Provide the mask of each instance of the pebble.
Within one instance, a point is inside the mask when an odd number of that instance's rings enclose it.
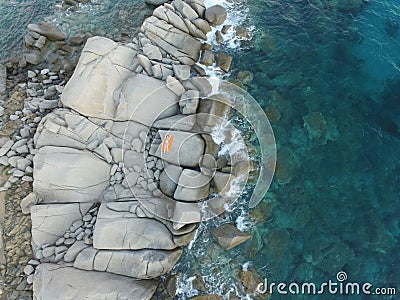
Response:
[[[32,164],[32,161],[26,158],[21,158],[16,161],[16,166],[19,170],[24,171],[28,171],[28,168],[33,168],[29,166]]]
[[[56,261],[54,262],[57,262],[61,260],[65,255],[66,252],[62,252],[56,255],[54,260]]]
[[[64,242],[65,245],[71,245],[76,242],[75,238],[67,238]]]
[[[123,177],[122,173],[117,173],[115,174],[115,178],[117,181],[121,181],[123,178]]]
[[[23,176],[22,179],[22,181],[29,182],[33,182],[33,177],[29,176]]]
[[[28,260],[28,264],[35,266],[39,265],[41,263],[39,261],[32,259],[29,261]]]
[[[0,156],[0,164],[4,165],[5,166],[9,166],[8,158],[6,156],[2,156],[1,158]]]
[[[85,230],[81,227],[80,227],[73,233],[77,236]]]
[[[114,164],[111,169],[110,174],[111,176],[115,174],[118,168],[118,165]]]
[[[42,74],[40,75],[45,75],[49,73],[50,71],[50,70],[46,68],[47,69],[42,69],[40,73]]]
[[[32,78],[36,77],[36,73],[30,70],[29,69],[27,73],[28,77],[28,78]]]
[[[76,239],[79,241],[83,239],[85,235],[85,232],[81,232],[79,235],[77,235]]]
[[[38,260],[39,258],[39,260],[43,258],[43,250],[40,250],[36,251],[35,255]]]
[[[65,239],[66,238],[62,237],[58,239],[55,243],[56,246],[59,246],[63,244],[65,240]]]
[[[29,150],[27,145],[23,145],[23,146],[17,148],[16,151],[16,152],[20,154],[29,153]]]
[[[33,266],[28,264],[26,267],[25,265],[24,272],[26,275],[31,275],[34,271],[34,270]]]
[[[24,176],[24,172],[20,170],[16,170],[13,172],[13,176],[18,177],[23,177]]]
[[[84,216],[82,220],[86,222],[87,220],[87,222],[92,220],[92,216],[88,214]]]
[[[10,176],[8,180],[10,183],[16,183],[19,179],[19,178],[14,176]]]
[[[78,228],[82,226],[83,225],[83,221],[81,220],[77,220],[79,221],[75,221],[72,225],[75,229],[73,230],[74,232],[76,228]]]
[[[28,140],[29,139],[24,138],[26,139],[21,139],[15,142],[11,148],[13,150],[15,150],[20,147],[27,144]]]
[[[0,156],[3,156],[10,150],[14,143],[12,140],[8,140],[0,149]]]
[[[56,247],[55,252],[56,256],[57,255],[68,250],[68,247],[64,246],[58,246],[60,247]]]
[[[46,258],[50,258],[53,254],[54,256],[55,251],[55,247],[54,246],[50,246],[43,249],[43,257]]]
[[[34,275],[32,274],[28,276],[27,278],[27,282],[30,286],[33,282],[34,280]]]
[[[10,119],[11,121],[15,121],[15,120],[19,119],[19,116],[15,115],[10,115]]]

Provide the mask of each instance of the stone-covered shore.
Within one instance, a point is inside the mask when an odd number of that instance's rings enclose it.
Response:
[[[213,64],[215,59],[222,72],[228,72],[232,59],[224,53],[215,54],[206,40],[212,26],[223,24],[227,13],[220,5],[206,9],[201,0],[174,1],[158,5],[151,16],[145,20],[138,35],[131,43],[121,44],[106,38],[83,36],[77,41],[69,39],[67,44],[57,50],[72,54],[84,47],[72,76],[68,70],[34,69],[27,72],[26,85],[20,83],[12,96],[25,98],[23,107],[6,113],[10,121],[18,124],[21,129],[14,138],[1,138],[0,161],[9,176],[2,189],[12,191],[25,187],[18,195],[26,196],[21,203],[22,212],[32,216],[32,258],[24,270],[26,280],[18,280],[18,288],[28,290],[33,282],[33,299],[150,299],[156,290],[159,277],[168,273],[178,261],[185,246],[191,241],[202,218],[201,201],[214,197],[215,201],[211,213],[220,214],[230,197],[224,197],[234,179],[250,172],[250,165],[245,154],[233,157],[218,157],[220,147],[211,136],[212,129],[223,118],[230,115],[232,102],[229,96],[216,93],[215,88],[207,78],[197,76],[206,74],[201,65]],[[32,38],[27,45],[35,51],[28,51],[19,65],[39,64],[48,53],[43,53],[38,43],[61,42],[67,38],[64,34],[46,23],[28,26]],[[224,248],[229,249],[247,240],[249,236],[227,226],[230,230],[216,232],[216,237]],[[24,230],[29,230],[29,219],[25,220]],[[34,191],[26,195],[31,183]],[[25,234],[25,248],[30,235]],[[57,68],[56,58],[52,67]]]

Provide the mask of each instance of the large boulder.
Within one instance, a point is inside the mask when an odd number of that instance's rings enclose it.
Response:
[[[163,81],[139,74],[132,74],[122,86],[119,101],[115,111],[114,119],[119,120],[130,120],[149,126],[151,126],[156,120],[161,119],[175,115],[178,111],[179,97],[169,89],[167,87],[164,81]]]
[[[225,224],[217,228],[212,230],[212,234],[218,243],[223,249],[228,250],[229,250],[243,243],[248,240],[251,236],[250,234],[240,231],[235,225],[228,223],[230,224]]]
[[[99,211],[93,236],[93,244],[96,249],[123,250],[154,249],[158,249],[171,250],[177,247],[173,241],[173,237],[170,231],[160,222],[154,219],[143,218],[139,218],[135,212],[123,211],[118,212],[107,207],[111,204],[102,204]],[[112,206],[114,210],[116,205],[123,206],[131,204],[129,203],[116,203]]]
[[[163,159],[163,160],[176,165],[188,167],[199,167],[199,162],[204,153],[205,147],[205,143],[200,134],[187,133],[189,132],[159,130],[159,132],[162,142],[157,149],[156,156]],[[169,135],[171,137],[168,141],[169,144],[167,146],[167,138]]]
[[[84,115],[89,116],[107,119],[113,118],[116,111],[116,106],[114,102],[114,93],[132,72],[133,62],[136,52],[130,48],[123,46],[109,39],[100,37],[93,37],[88,40],[83,50],[77,66],[73,75],[64,88],[61,99],[64,106],[71,108]]]
[[[160,188],[163,193],[168,196],[171,197],[174,195],[176,188],[178,184],[179,178],[182,172],[182,168],[178,166],[172,165],[168,165],[161,174],[160,177]]]
[[[31,207],[32,230],[32,243],[35,248],[47,244],[52,244],[59,238],[63,236],[65,232],[71,225],[74,222],[81,219],[84,214],[91,208],[91,204],[81,203],[75,203],[71,204],[63,204],[41,205],[35,205]]]
[[[145,34],[152,42],[185,65],[194,65],[197,61],[199,57],[202,44],[201,42],[189,34],[173,26],[166,21],[153,16],[145,20],[142,26],[142,30]]]
[[[205,13],[205,17],[208,22],[213,26],[220,25],[225,21],[227,17],[227,13],[225,9],[225,8],[220,5],[215,5],[206,9]]]
[[[208,197],[210,192],[210,183],[211,177],[207,176],[200,172],[193,170],[189,169],[185,169],[182,173],[179,179],[178,186],[173,197],[178,200],[189,201],[197,201],[202,200]]]
[[[118,299],[136,299],[147,300],[151,298],[157,286],[157,282],[149,280],[141,281],[133,280],[127,277],[101,272],[92,272],[80,270],[71,267],[61,266],[53,264],[41,264],[36,269],[33,285],[33,299],[38,300],[57,299],[61,300],[80,299],[95,300]]]
[[[149,250],[151,249],[134,251],[115,251],[99,250],[92,248],[87,248],[78,254],[78,255],[74,263],[75,268],[91,271],[93,270],[122,275],[138,279],[153,279],[168,273],[175,265],[182,254],[182,250],[165,251],[163,250]]]
[[[33,189],[40,198],[42,203],[60,203],[83,202],[90,202],[97,201],[109,184],[109,178],[111,166],[91,152],[78,150],[69,148],[47,146],[40,149],[34,158],[34,168],[33,172],[34,178]]]

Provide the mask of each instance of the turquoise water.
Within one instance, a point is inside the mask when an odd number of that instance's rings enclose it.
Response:
[[[238,285],[238,272],[247,261],[260,278],[275,282],[307,282],[320,283],[335,279],[339,270],[347,273],[349,282],[370,282],[375,287],[395,287],[400,294],[400,184],[400,71],[400,3],[395,0],[370,1],[368,5],[362,1],[242,0],[249,11],[245,25],[255,27],[254,37],[243,49],[229,50],[234,56],[234,67],[231,78],[236,80],[240,71],[250,71],[255,79],[243,85],[267,112],[274,130],[278,151],[278,164],[275,179],[263,203],[252,212],[247,209],[246,193],[225,219],[215,219],[201,225],[196,241],[185,253],[175,272],[182,272],[179,300],[196,294],[188,279],[197,274],[202,276],[209,291],[223,295],[232,291],[244,297],[245,293]],[[13,7],[10,2],[0,2],[0,27],[5,29],[1,43],[2,57],[19,43],[26,24],[49,14],[66,30],[76,34],[81,28],[114,38],[124,38],[120,31],[128,31],[140,24],[150,9],[139,0],[127,3],[99,1],[77,13],[62,13],[51,10],[50,2],[19,2]],[[220,249],[212,238],[209,230],[228,221],[237,222],[245,229],[252,232],[252,239],[239,247],[227,252]],[[361,296],[323,295],[316,299],[365,299]],[[275,294],[271,299],[314,299],[310,296],[282,296]]]
[[[400,4],[395,0],[373,1],[367,5],[360,1],[343,1],[335,6],[327,1],[262,1],[248,0],[245,5],[250,8],[246,26],[256,25],[255,37],[252,44],[244,50],[234,51],[235,63],[232,78],[239,77],[239,71],[250,71],[255,77],[245,88],[265,109],[274,129],[278,150],[277,174],[264,203],[253,212],[248,212],[245,204],[237,206],[237,211],[228,214],[227,221],[237,221],[238,215],[258,225],[248,227],[253,235],[251,240],[228,254],[220,251],[213,241],[209,229],[227,220],[216,220],[202,227],[197,241],[191,250],[187,251],[184,262],[189,261],[190,265],[176,268],[190,274],[186,279],[197,273],[202,274],[213,292],[226,295],[234,288],[238,271],[246,261],[263,278],[275,283],[308,282],[319,284],[331,280],[336,282],[337,272],[347,272],[348,282],[371,283],[375,287],[396,287],[399,294],[400,282],[400,198],[399,176],[400,166],[400,100],[400,52],[398,47],[400,40]],[[365,299],[360,295],[326,295],[315,297],[308,295],[275,295],[270,299]],[[309,132],[304,120],[311,124],[313,132]],[[244,297],[243,290],[237,293]],[[386,297],[370,296],[377,299]]]
[[[44,17],[49,15],[52,11],[52,3],[55,1],[49,0],[13,0],[15,1],[0,0],[0,31],[1,35],[0,44],[0,61],[8,58],[11,53],[20,51],[22,44],[24,34],[26,34],[26,26],[30,23],[41,21]]]
[[[399,287],[400,279],[399,235],[400,191],[399,182],[400,154],[400,97],[400,52],[398,47],[400,40],[400,10],[399,1],[374,1],[359,8],[342,9],[329,8],[314,1],[248,1],[252,16],[258,30],[255,49],[239,53],[241,59],[236,65],[237,69],[245,69],[254,73],[254,79],[247,90],[269,111],[272,106],[280,112],[281,118],[273,124],[278,147],[278,174],[270,192],[274,195],[275,207],[268,222],[257,225],[256,230],[260,236],[259,250],[250,258],[263,277],[284,282],[325,282],[330,279],[334,280],[337,272],[346,271],[350,281],[371,282],[374,286]],[[310,138],[303,119],[311,112],[320,112],[327,122],[320,138]],[[287,178],[289,172],[292,180],[285,185],[278,183],[280,177]],[[340,296],[329,296],[324,299],[340,299]],[[353,295],[351,299],[363,299]]]
[[[26,25],[44,20],[53,22],[70,36],[77,34],[90,32],[93,35],[99,35],[108,37],[120,41],[126,41],[131,39],[135,34],[138,28],[142,23],[145,17],[152,13],[152,7],[140,0],[135,0],[127,2],[123,0],[95,0],[85,5],[81,5],[77,8],[61,9],[61,5],[62,1],[48,0],[35,0],[31,1],[23,0],[16,0],[10,1],[0,0],[0,30],[1,34],[0,45],[0,61],[6,60],[10,55],[18,53],[22,50],[23,38],[27,31]]]

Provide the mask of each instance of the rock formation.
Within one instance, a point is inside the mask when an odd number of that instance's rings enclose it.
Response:
[[[183,249],[193,238],[197,227],[202,218],[201,203],[214,198],[219,202],[209,207],[218,214],[238,173],[237,167],[246,156],[236,155],[232,161],[218,157],[220,146],[210,136],[214,126],[230,113],[232,101],[228,95],[216,94],[208,78],[195,77],[195,65],[201,56],[202,46],[212,25],[220,24],[226,19],[226,11],[219,6],[206,9],[201,0],[176,0],[156,7],[152,16],[145,20],[138,36],[130,44],[122,45],[103,37],[93,37],[88,39],[72,77],[61,91],[61,105],[41,119],[34,137],[33,176],[33,192],[22,201],[23,211],[32,213],[32,244],[35,260],[31,260],[30,280],[34,285],[34,299],[150,299],[157,285],[155,279],[169,272],[180,258]],[[60,32],[44,23],[29,29],[34,32],[51,40],[66,39]],[[5,141],[0,151],[6,153],[14,147],[16,151],[24,144]],[[229,56],[216,56],[227,73],[231,63]],[[25,168],[32,165],[30,160]]]

